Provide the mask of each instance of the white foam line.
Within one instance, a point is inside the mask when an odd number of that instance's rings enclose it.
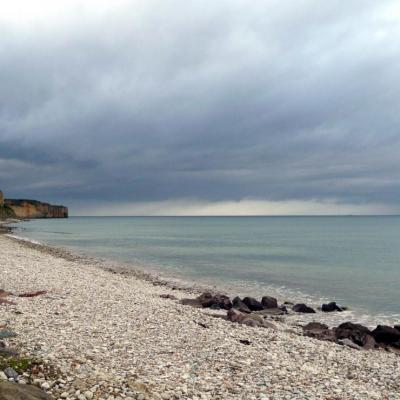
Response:
[[[4,236],[11,238],[21,241],[28,242],[34,244],[36,244],[41,245],[42,243],[36,240],[12,234],[7,234]]]

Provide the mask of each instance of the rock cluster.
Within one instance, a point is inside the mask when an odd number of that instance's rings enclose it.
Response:
[[[394,327],[379,325],[372,331],[363,325],[347,322],[343,323],[336,327],[331,329],[327,325],[315,322],[305,325],[303,328],[304,335],[323,340],[333,341],[342,344],[358,349],[365,349],[367,350],[379,348],[389,349],[395,352],[400,349],[400,331]]]

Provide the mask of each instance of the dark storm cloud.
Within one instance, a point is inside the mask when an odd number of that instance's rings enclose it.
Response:
[[[398,206],[400,191],[400,74],[400,9],[396,1],[341,1],[253,2],[231,1],[172,1],[122,2],[103,13],[65,13],[62,20],[46,20],[21,26],[10,20],[0,20],[0,186],[14,196],[37,197],[59,202],[110,201],[157,201],[169,199],[192,198],[208,201],[221,201],[253,198],[278,201],[335,199],[345,203],[380,203]]]

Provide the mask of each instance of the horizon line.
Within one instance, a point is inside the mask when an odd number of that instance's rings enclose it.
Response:
[[[133,217],[142,217],[146,218],[153,217],[171,217],[176,218],[183,217],[183,218],[192,217],[190,218],[196,217],[200,218],[205,217],[209,218],[216,217],[216,218],[223,217],[269,217],[273,218],[278,217],[399,217],[400,214],[314,214],[290,214],[272,215],[262,214],[258,215],[254,215],[248,214],[250,215],[69,215],[70,218],[78,217],[91,218],[103,217],[107,218],[118,217],[122,218]]]

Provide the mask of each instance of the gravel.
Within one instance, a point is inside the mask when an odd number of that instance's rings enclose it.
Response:
[[[179,304],[178,300],[191,295],[185,290],[173,290],[167,286],[160,286],[138,276],[113,273],[102,268],[98,261],[85,262],[69,257],[64,258],[31,248],[4,236],[0,236],[0,288],[16,294],[45,290],[46,294],[31,298],[9,297],[17,305],[0,305],[0,324],[17,333],[16,337],[5,339],[8,345],[19,349],[23,355],[40,359],[43,365],[51,366],[55,375],[36,379],[34,383],[58,399],[101,399],[105,400],[140,399],[225,399],[327,399],[400,399],[400,356],[382,351],[361,351],[302,336],[300,327],[284,322],[274,321],[277,330],[240,325],[215,317],[226,315],[226,311],[193,308]],[[159,297],[166,294],[173,295],[178,299]],[[30,382],[32,377],[23,375],[22,379]]]

